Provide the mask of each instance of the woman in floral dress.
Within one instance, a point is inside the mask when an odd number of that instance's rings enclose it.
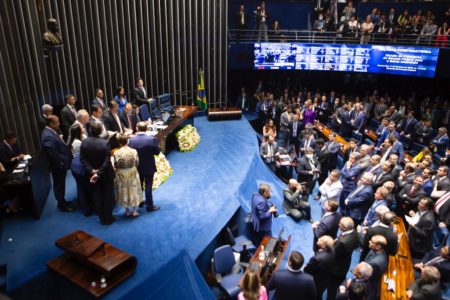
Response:
[[[138,210],[138,206],[143,200],[141,185],[139,175],[137,170],[138,160],[138,155],[136,150],[128,147],[128,138],[122,134],[117,137],[120,148],[114,152],[114,163],[116,170],[115,185],[116,201],[126,208],[125,216],[131,216],[135,217],[139,216]]]

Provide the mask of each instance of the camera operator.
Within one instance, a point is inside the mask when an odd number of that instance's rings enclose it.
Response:
[[[314,149],[308,146],[305,150],[305,155],[298,160],[297,165],[297,171],[298,175],[297,182],[307,182],[307,195],[309,195],[313,190],[320,173],[321,166],[317,158],[314,154]]]
[[[269,200],[271,196],[270,186],[264,182],[259,185],[258,193],[253,194],[252,203],[252,208],[253,226],[254,230],[257,235],[257,239],[258,245],[265,236],[272,236],[271,228],[272,226],[272,214],[274,217],[278,217],[278,213],[276,207]]]
[[[299,220],[303,218],[307,220],[312,223],[311,214],[311,208],[307,200],[308,198],[308,194],[304,192],[307,190],[303,188],[301,184],[294,179],[290,179],[288,184],[283,191],[284,199],[283,206],[284,210],[287,215],[291,215],[294,219]]]

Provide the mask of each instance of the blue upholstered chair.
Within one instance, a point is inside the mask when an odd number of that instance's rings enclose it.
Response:
[[[152,119],[161,119],[162,115],[161,116],[161,111],[159,109],[157,105],[157,103],[155,99],[151,99],[149,102],[150,110],[150,112]]]
[[[251,242],[251,240],[244,235],[242,235],[235,237],[234,236],[230,228],[226,226],[226,231],[232,247],[233,251],[237,253],[242,253],[244,249],[244,244],[245,246],[247,251],[250,252],[254,252],[256,249],[255,245]]]
[[[159,96],[159,106],[161,111],[166,112],[170,112],[172,111],[172,107],[170,94],[163,94]]]
[[[149,111],[149,107],[148,104],[142,104],[140,107],[140,119],[144,121],[145,121],[152,117],[151,116]]]
[[[232,249],[230,245],[225,245],[218,248],[214,251],[214,270],[218,278],[218,282],[225,291],[230,298],[235,298],[238,294],[240,290],[239,286],[239,282],[243,274],[241,270],[237,273],[233,273],[233,267],[235,266],[236,262]]]

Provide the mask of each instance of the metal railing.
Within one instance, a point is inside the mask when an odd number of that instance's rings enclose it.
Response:
[[[357,44],[366,43],[370,44],[393,45],[425,46],[429,47],[450,48],[450,41],[439,41],[440,38],[436,35],[405,34],[399,33],[394,36],[386,33],[373,33],[365,36],[363,41],[360,31],[342,33],[343,32],[300,30],[280,30],[276,31],[272,30],[263,31],[253,30],[248,30],[228,29],[229,40],[231,44],[240,43],[269,42],[291,42],[314,43],[343,44]]]

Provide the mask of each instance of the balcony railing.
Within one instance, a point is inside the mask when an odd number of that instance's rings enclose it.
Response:
[[[268,42],[290,42],[313,43],[344,44],[367,44],[395,45],[418,46],[445,48],[450,48],[450,41],[442,41],[440,36],[434,35],[406,34],[399,33],[394,35],[390,35],[386,33],[373,33],[362,37],[360,31],[343,33],[339,32],[325,31],[325,32],[305,30],[278,30],[280,31],[267,30],[267,32],[255,30],[246,30],[228,29],[229,38],[230,44],[241,43]]]

